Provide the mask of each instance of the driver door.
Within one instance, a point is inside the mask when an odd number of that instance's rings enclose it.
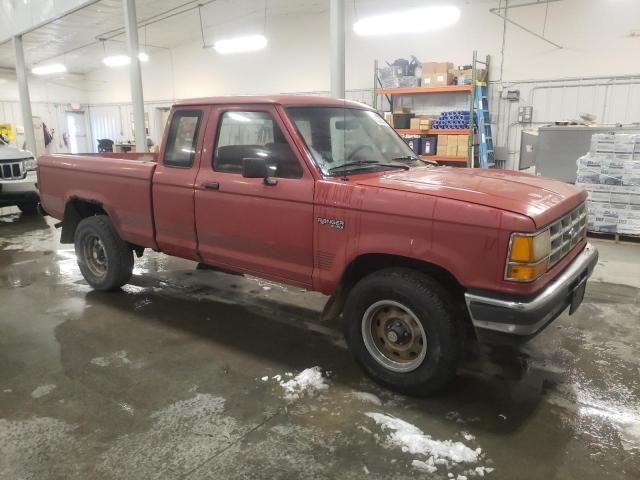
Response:
[[[274,279],[307,287],[311,286],[313,265],[313,206],[314,180],[295,148],[275,106],[267,105],[244,106],[219,106],[212,109],[207,138],[211,155],[202,159],[201,168],[195,183],[195,212],[199,254],[205,263]],[[267,184],[261,178],[243,178],[242,173],[242,158],[265,158],[275,183]]]

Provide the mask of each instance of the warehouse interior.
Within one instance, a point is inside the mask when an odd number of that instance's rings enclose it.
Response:
[[[640,478],[640,221],[640,2],[634,0],[112,0],[9,0],[0,2],[0,400],[0,478],[41,479],[368,478],[623,479]],[[335,192],[327,203],[366,213],[397,212],[385,223],[309,210],[309,249],[314,285],[256,268],[232,268],[153,243],[153,248],[122,235],[133,262],[127,281],[113,291],[100,291],[81,269],[78,245],[64,239],[69,210],[51,184],[71,184],[79,193],[134,197],[140,183],[109,187],[135,169],[129,162],[162,163],[179,108],[213,110],[225,101],[240,110],[279,108],[290,144],[300,146],[310,167],[299,178],[352,186],[353,193]],[[365,248],[367,229],[382,228],[372,239],[397,230],[416,257],[437,246],[438,232],[468,232],[453,240],[446,256],[472,259],[465,271],[494,266],[505,289],[493,296],[506,304],[513,292],[524,310],[542,290],[520,284],[512,268],[540,264],[533,233],[522,233],[533,255],[521,262],[505,215],[492,235],[484,235],[499,211],[529,219],[552,247],[556,226],[572,251],[555,266],[570,269],[567,259],[585,247],[594,262],[562,308],[525,342],[489,342],[469,330],[452,380],[427,396],[395,389],[362,364],[348,338],[347,309],[330,318],[326,314],[357,288],[347,267],[336,290],[318,287],[324,263],[342,255],[318,249],[323,233],[353,235],[344,250]],[[291,110],[311,103],[336,108],[336,97],[349,109],[363,108],[395,136],[419,167],[390,164],[378,180],[359,180],[357,171],[330,177]],[[296,221],[299,210],[269,212],[265,202],[257,218],[239,213],[231,226],[252,224],[272,251],[284,251],[303,235]],[[470,326],[483,328],[472,311],[473,298],[491,294],[490,288],[469,288],[456,273],[445,277],[426,269],[449,298],[458,299]],[[189,211],[149,193],[150,209],[163,209],[178,219],[167,231],[199,230],[197,215],[208,216],[213,229],[221,217],[214,203]],[[405,219],[431,211],[429,246],[423,250]],[[120,211],[119,221],[160,229],[158,217],[142,218],[140,210]],[[296,179],[264,175],[264,188],[279,194]],[[546,251],[545,271],[532,279],[551,277],[553,252]],[[204,139],[221,138],[222,125],[201,130]],[[460,200],[453,207],[424,199],[417,195]],[[353,120],[337,120],[336,128],[348,137]],[[111,213],[91,198],[91,216]],[[286,230],[274,247],[270,230]],[[244,249],[246,237],[226,240]],[[414,169],[430,169],[420,177],[409,177]],[[389,252],[401,249],[394,237]]]

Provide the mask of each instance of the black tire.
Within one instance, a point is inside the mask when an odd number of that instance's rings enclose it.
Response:
[[[376,381],[392,390],[411,395],[425,396],[440,390],[454,377],[464,350],[464,328],[450,297],[438,282],[425,274],[405,268],[393,268],[379,271],[367,276],[356,284],[347,297],[344,312],[346,340],[357,361],[368,375]],[[376,330],[368,340],[370,348],[377,348],[377,352],[394,349],[397,344],[390,342],[389,338],[379,335],[381,329],[388,332],[390,324],[395,323],[393,312],[381,328],[379,317],[374,317],[373,323],[366,323],[371,311],[378,305],[384,311],[389,310],[384,302],[396,303],[390,307],[395,308],[399,305],[407,311],[412,326],[408,331],[415,333],[419,328],[414,319],[418,321],[426,337],[425,342],[416,343],[415,347],[420,348],[426,342],[426,349],[418,356],[415,351],[407,352],[416,359],[407,359],[409,371],[395,371],[381,363],[370,351],[365,343],[367,325]],[[392,357],[399,352],[387,352],[387,357]],[[371,347],[372,342],[380,342],[377,347]],[[417,339],[423,338],[418,331]],[[419,366],[413,367],[411,362]]]
[[[116,290],[125,284],[130,280],[134,263],[132,247],[120,237],[107,215],[98,215],[85,218],[79,223],[74,236],[75,249],[78,265],[84,278],[94,289],[104,291]],[[90,245],[95,245],[97,242],[98,246],[92,249]]]
[[[38,213],[37,205],[38,204],[34,202],[32,203],[23,203],[17,204],[17,207],[23,214],[28,215],[34,215]]]

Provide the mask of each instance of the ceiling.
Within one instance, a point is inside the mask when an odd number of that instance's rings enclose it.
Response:
[[[140,47],[150,55],[158,51],[201,39],[199,4],[201,11],[205,40],[210,44],[214,39],[230,35],[234,32],[250,29],[252,33],[262,31],[265,24],[265,0],[201,0],[197,1],[155,0],[136,0]],[[126,53],[126,36],[124,30],[123,0],[99,0],[92,4],[24,35],[23,40],[27,65],[31,67],[42,62],[63,62],[70,72],[82,73],[101,67],[104,50],[108,54]],[[269,28],[269,20],[275,17],[308,13],[319,13],[328,10],[328,2],[324,0],[267,0],[267,29]],[[15,57],[12,41],[0,45],[0,68],[15,68]]]

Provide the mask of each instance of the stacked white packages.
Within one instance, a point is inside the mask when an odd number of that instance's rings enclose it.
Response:
[[[588,193],[587,209],[589,214],[588,231],[640,235],[640,134],[592,134],[590,152],[578,159],[576,184],[586,189]]]

